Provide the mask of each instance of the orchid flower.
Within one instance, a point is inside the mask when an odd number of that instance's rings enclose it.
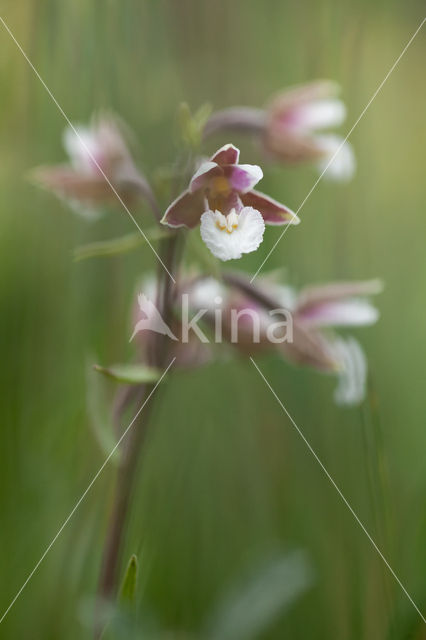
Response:
[[[338,135],[329,133],[317,133],[328,129],[340,126],[345,120],[346,110],[344,103],[336,97],[338,88],[334,83],[326,81],[318,81],[313,83],[293,88],[280,93],[268,106],[266,129],[263,142],[266,151],[281,161],[288,163],[296,163],[306,161],[316,161],[320,173],[329,165],[323,177],[338,180],[350,180],[355,169],[355,160],[352,147]]]
[[[352,337],[344,339],[329,330],[338,327],[355,327],[373,325],[378,319],[379,313],[367,297],[382,292],[383,286],[380,280],[332,283],[324,285],[307,287],[297,294],[291,288],[285,287],[277,297],[291,308],[295,322],[303,327],[313,339],[322,342],[334,365],[331,370],[338,376],[338,384],[334,396],[337,404],[355,405],[360,403],[365,395],[367,371],[367,363],[365,355],[359,343]],[[292,343],[297,353],[301,347],[296,340]]]
[[[336,327],[356,327],[374,324],[378,318],[378,312],[368,298],[382,290],[382,283],[378,280],[332,283],[324,285],[307,287],[298,294],[292,287],[277,285],[264,277],[260,286],[254,286],[242,275],[226,274],[227,287],[220,286],[222,313],[223,335],[230,343],[232,312],[248,311],[238,328],[238,341],[232,345],[244,354],[274,350],[286,360],[296,365],[309,366],[319,371],[337,376],[338,384],[334,397],[338,404],[357,404],[364,398],[367,369],[366,359],[361,347],[353,337],[342,338],[332,330]],[[273,320],[267,312],[272,309],[286,309],[292,313],[292,338],[273,345],[268,338],[268,328]],[[253,312],[259,316],[260,340],[253,342],[253,324],[250,318]],[[216,306],[209,295],[211,309]],[[199,294],[195,300],[200,300]]]
[[[239,150],[231,144],[227,144],[216,152],[209,161],[203,162],[192,178],[188,189],[177,198],[166,210],[162,222],[171,227],[182,227],[193,228],[200,224],[201,237],[214,256],[224,261],[239,258],[245,253],[249,253],[257,249],[262,241],[265,225],[297,224],[300,220],[290,209],[262,193],[253,189],[263,176],[261,168],[256,165],[238,164]]]
[[[254,135],[260,139],[263,148],[268,156],[285,164],[298,164],[306,162],[313,162],[326,179],[345,181],[350,179],[354,174],[356,163],[351,145],[340,136],[326,131],[339,126],[345,121],[346,109],[344,103],[337,98],[338,86],[331,81],[317,81],[282,91],[263,109],[244,107],[234,107],[214,113],[206,124],[204,132],[205,138],[220,131],[238,131]]]
[[[293,313],[306,327],[317,330],[322,328],[344,326],[365,326],[373,324],[378,320],[379,315],[377,310],[371,303],[368,297],[379,293],[384,289],[381,280],[375,280],[352,282],[341,282],[305,287],[297,296],[293,291],[294,299],[292,306]],[[288,301],[288,291],[285,295]]]
[[[152,193],[145,179],[137,170],[117,122],[110,116],[103,116],[93,120],[90,126],[80,125],[68,126],[63,133],[63,145],[69,157],[69,163],[50,167],[40,167],[32,173],[37,183],[66,200],[76,212],[90,219],[98,217],[100,212],[99,207],[104,204],[114,202],[121,198],[124,202],[131,202],[138,194],[152,202]]]

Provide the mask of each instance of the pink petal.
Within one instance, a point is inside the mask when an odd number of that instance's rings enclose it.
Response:
[[[263,139],[263,146],[266,154],[282,163],[294,164],[319,160],[324,157],[324,151],[316,142],[315,136],[302,134],[296,130],[287,127],[283,127],[277,119],[270,119],[266,133]]]
[[[82,174],[69,167],[68,165],[60,165],[51,167],[39,167],[32,172],[33,179],[41,186],[61,196],[78,200],[84,202],[98,203],[112,200],[116,197],[111,188],[105,180],[100,174],[91,175]]]
[[[253,189],[253,187],[263,178],[263,173],[260,167],[256,165],[231,165],[224,168],[224,174],[226,178],[228,178],[230,184],[233,190],[243,194]]]
[[[269,113],[274,116],[278,117],[285,113],[290,109],[317,100],[332,98],[337,95],[339,88],[337,84],[331,81],[325,80],[319,80],[307,84],[291,87],[277,94],[273,99],[268,106]]]
[[[252,190],[245,194],[241,194],[241,199],[244,206],[250,206],[258,210],[262,215],[266,224],[276,225],[289,224],[298,224],[300,220],[290,209],[273,199],[258,191]]]
[[[305,326],[317,328],[322,327],[353,326],[365,326],[373,324],[377,321],[379,315],[377,309],[367,300],[359,298],[347,300],[328,302],[312,305],[308,307],[305,306],[302,312],[298,312],[297,315]]]
[[[231,144],[226,144],[213,155],[211,159],[212,162],[215,162],[220,165],[226,165],[230,164],[233,165],[238,163],[240,152],[238,148]]]
[[[190,193],[189,190],[179,196],[167,209],[161,221],[162,223],[174,228],[183,227],[193,228],[199,224],[201,216],[205,209],[203,196],[202,192]]]
[[[380,293],[383,289],[383,285],[382,281],[378,279],[372,280],[348,282],[338,282],[306,287],[300,293],[297,306],[298,312],[302,312],[314,305],[356,297],[374,295]]]
[[[208,182],[212,177],[219,176],[223,174],[222,168],[218,166],[217,162],[207,161],[202,164],[193,176],[190,182],[189,189],[190,192],[193,193],[197,190],[207,186]]]

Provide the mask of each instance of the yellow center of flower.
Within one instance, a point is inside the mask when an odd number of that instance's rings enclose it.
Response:
[[[231,191],[231,187],[227,178],[223,176],[219,176],[211,179],[210,186],[210,192],[213,197],[225,197],[229,195]]]
[[[226,231],[229,235],[238,228],[238,216],[234,208],[228,215],[224,215],[218,211],[215,212],[215,224],[218,229],[222,231]]]

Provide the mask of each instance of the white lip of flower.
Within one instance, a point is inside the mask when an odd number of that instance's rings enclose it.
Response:
[[[251,207],[243,207],[239,213],[232,209],[227,216],[218,211],[206,211],[201,217],[201,223],[200,230],[202,239],[213,254],[222,261],[241,258],[243,253],[249,253],[256,250],[262,242],[265,225],[263,218],[259,211]]]

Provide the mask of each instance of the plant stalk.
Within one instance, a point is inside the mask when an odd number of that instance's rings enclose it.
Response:
[[[129,436],[123,447],[122,457],[118,472],[114,500],[108,526],[104,549],[99,582],[97,607],[102,606],[102,601],[111,600],[116,596],[124,532],[141,451],[145,438],[149,420],[154,404],[154,398],[151,398],[130,431]],[[157,306],[164,320],[168,324],[171,318],[174,293],[174,284],[162,265],[157,278],[157,289],[158,293]],[[149,364],[163,370],[168,363],[169,349],[168,337],[156,333],[152,333],[148,351]],[[174,271],[176,266],[178,249],[178,233],[163,239],[160,246],[160,254],[170,274]],[[140,390],[137,403],[139,407],[145,402],[154,388],[155,384],[145,384]],[[102,623],[98,609],[95,613],[95,639],[100,638],[102,633]],[[121,408],[122,415],[128,405],[124,404]],[[131,393],[129,399],[134,399]]]

